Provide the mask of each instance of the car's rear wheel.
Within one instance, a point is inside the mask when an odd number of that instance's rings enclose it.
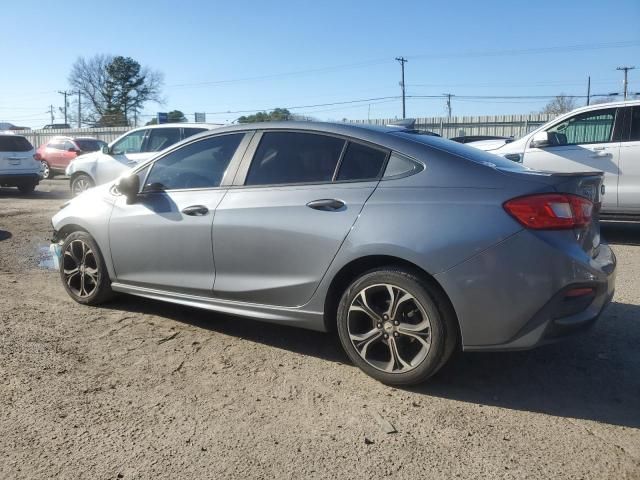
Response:
[[[110,299],[113,295],[110,285],[110,280],[103,257],[96,243],[87,232],[74,232],[66,237],[61,248],[60,273],[66,291],[76,302],[87,305],[97,305]]]
[[[54,177],[54,174],[50,167],[50,166],[47,161],[43,160],[41,161],[42,167],[43,180],[44,179],[50,179]]]
[[[72,179],[70,187],[73,195],[76,196],[80,194],[90,188],[95,187],[95,182],[87,175],[83,173],[75,175]]]
[[[350,359],[367,374],[384,383],[395,385],[410,385],[422,382],[434,374],[441,368],[453,352],[457,339],[457,331],[452,312],[446,307],[439,291],[410,271],[392,268],[385,268],[372,271],[361,276],[352,283],[342,297],[337,311],[338,331],[341,342]]]

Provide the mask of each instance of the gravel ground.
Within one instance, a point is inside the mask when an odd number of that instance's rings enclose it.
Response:
[[[101,308],[82,307],[68,299],[56,273],[39,266],[50,229],[50,218],[67,196],[67,180],[57,179],[43,182],[35,194],[25,199],[9,188],[0,191],[0,479],[91,478],[368,478],[390,476],[397,478],[504,478],[639,479],[640,469],[640,224],[606,224],[602,235],[611,242],[618,257],[618,288],[613,302],[593,330],[566,342],[526,352],[491,354],[459,354],[429,383],[413,389],[395,389],[376,383],[347,362],[336,336],[276,326],[125,296]]]

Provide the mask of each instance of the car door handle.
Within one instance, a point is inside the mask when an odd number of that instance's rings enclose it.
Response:
[[[191,205],[193,206],[185,207],[182,211],[182,213],[186,215],[193,216],[202,216],[206,215],[209,211],[208,208],[202,205]]]
[[[612,157],[612,154],[601,149],[595,149],[591,152],[594,152],[589,156],[592,158]]]
[[[130,161],[127,161],[126,165],[129,166],[133,166],[137,165],[138,162],[133,160],[128,160]]]
[[[335,211],[339,210],[345,206],[345,204],[343,201],[336,199],[318,199],[305,204],[310,208],[317,210],[326,211]]]

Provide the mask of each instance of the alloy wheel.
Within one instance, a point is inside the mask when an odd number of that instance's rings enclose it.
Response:
[[[88,244],[81,240],[72,240],[65,248],[63,254],[63,278],[72,293],[81,298],[86,298],[92,295],[98,287],[99,281],[99,272],[97,259],[95,254]]]
[[[415,297],[400,287],[389,284],[377,284],[366,287],[356,294],[348,310],[347,329],[351,343],[361,358],[374,368],[389,373],[405,373],[419,366],[426,357],[431,347],[431,324],[425,309]]]
[[[73,181],[72,190],[73,195],[76,196],[83,192],[92,187],[91,183],[85,176],[81,176]]]
[[[50,169],[49,165],[46,161],[42,160],[41,162],[42,166],[42,170],[43,176],[44,179],[48,179],[50,175]]]

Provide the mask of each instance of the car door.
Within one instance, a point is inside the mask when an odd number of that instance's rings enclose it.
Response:
[[[96,165],[96,184],[102,184],[115,179],[124,172],[135,166],[144,158],[148,158],[149,154],[143,151],[143,146],[149,129],[139,129],[131,132],[120,138],[111,146],[109,154],[100,153]]]
[[[57,166],[59,168],[65,169],[71,161],[77,157],[77,152],[79,151],[78,146],[71,141],[64,141],[63,149],[60,153],[60,158],[59,162]]]
[[[213,292],[216,298],[269,305],[296,306],[306,303],[311,297],[369,197],[375,189],[388,154],[386,150],[349,141],[344,138],[316,133],[293,131],[266,131],[256,135],[234,183],[216,210],[213,232],[214,253],[216,260],[216,279]]]
[[[215,274],[211,229],[216,208],[226,192],[226,185],[230,183],[248,141],[242,132],[205,138],[182,146],[168,153],[136,173],[141,180],[141,192],[136,203],[128,204],[124,196],[117,199],[109,223],[110,248],[117,282],[165,290],[210,296],[213,286]]]
[[[46,145],[45,152],[45,158],[51,168],[61,168],[64,145],[64,140],[53,140]]]
[[[623,137],[620,150],[620,173],[618,185],[618,199],[619,209],[621,212],[640,213],[640,104],[632,107],[625,107],[626,118],[625,125],[627,134]]]
[[[603,198],[603,209],[616,209],[618,204],[618,185],[621,123],[622,117],[617,115],[618,108],[609,107],[576,114],[555,124],[547,130],[552,144],[541,148],[532,147],[530,141],[527,145],[523,159],[524,165],[536,169],[557,172],[604,171],[605,194]]]

